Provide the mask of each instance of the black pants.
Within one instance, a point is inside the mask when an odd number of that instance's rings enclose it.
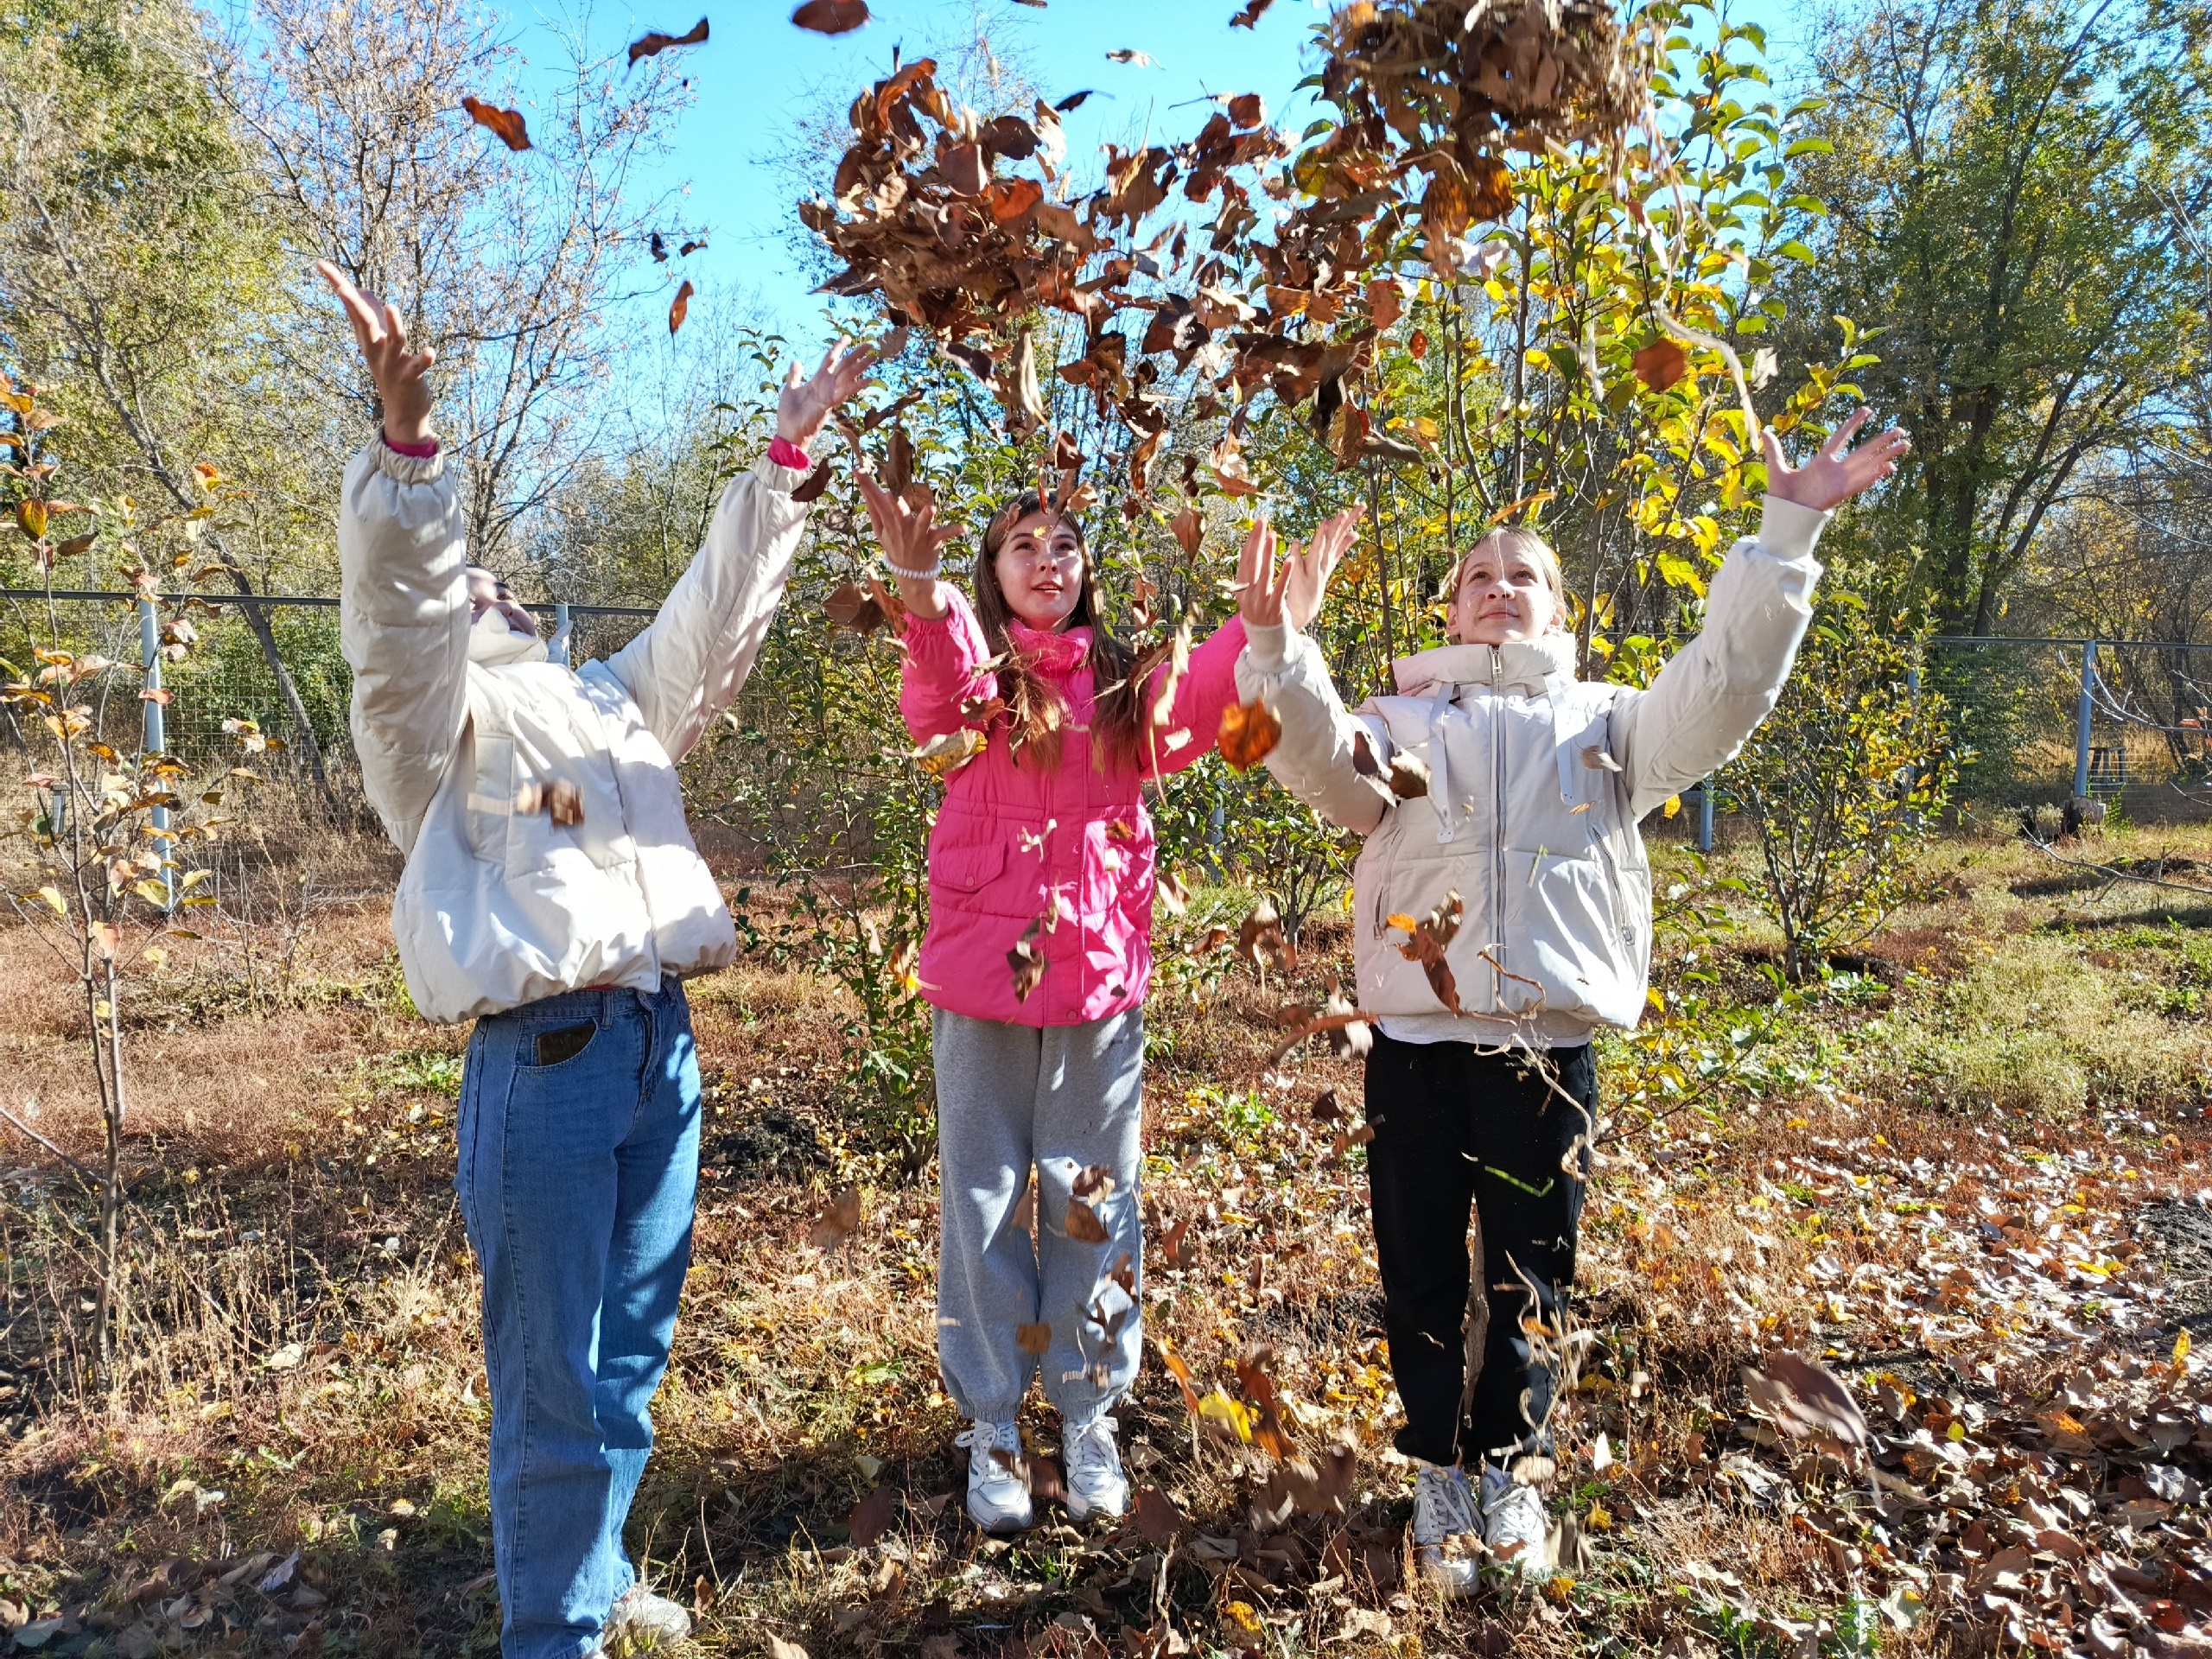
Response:
[[[1452,1041],[1418,1046],[1377,1033],[1367,1060],[1365,1107],[1375,1136],[1369,1148],[1372,1208],[1393,1374],[1408,1421],[1395,1442],[1403,1454],[1439,1465],[1551,1449],[1545,1423],[1554,1386],[1554,1344],[1523,1330],[1524,1317],[1558,1332],[1560,1296],[1572,1281],[1588,1167],[1586,1141],[1573,1166],[1564,1166],[1594,1116],[1597,1071],[1590,1046],[1553,1050],[1541,1062]],[[1469,1303],[1469,1212],[1478,1206],[1489,1305],[1487,1341],[1478,1382],[1467,1395],[1464,1328]]]

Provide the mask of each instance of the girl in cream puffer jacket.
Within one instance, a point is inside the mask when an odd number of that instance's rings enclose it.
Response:
[[[1811,614],[1815,543],[1830,510],[1891,473],[1906,442],[1896,430],[1849,452],[1863,410],[1802,471],[1789,468],[1771,433],[1764,435],[1770,489],[1759,535],[1737,543],[1712,578],[1703,629],[1643,690],[1577,679],[1558,560],[1531,531],[1492,531],[1465,556],[1453,583],[1451,644],[1396,662],[1393,690],[1348,714],[1315,645],[1283,620],[1267,563],[1243,573],[1248,647],[1236,669],[1241,693],[1273,707],[1282,734],[1267,764],[1281,783],[1332,822],[1367,836],[1353,878],[1357,1002],[1377,1028],[1366,1064],[1372,1215],[1394,1374],[1408,1421],[1397,1446],[1417,1464],[1414,1533],[1425,1573],[1448,1594],[1471,1590],[1484,1554],[1525,1570],[1546,1570],[1545,1473],[1560,1295],[1570,1281],[1597,1102],[1593,1032],[1635,1025],[1646,1001],[1651,881],[1637,827],[1643,816],[1728,760],[1776,703]],[[1469,1262],[1469,1205],[1476,1205],[1481,1253]],[[1482,1465],[1478,1488],[1462,1468],[1471,1456]],[[1469,1308],[1471,1274],[1486,1287]],[[1308,587],[1326,582],[1306,559]]]

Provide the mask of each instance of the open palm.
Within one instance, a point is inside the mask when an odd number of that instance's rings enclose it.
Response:
[[[1816,511],[1829,512],[1891,475],[1910,448],[1909,433],[1892,426],[1853,451],[1847,446],[1871,417],[1872,411],[1863,406],[1848,417],[1802,467],[1791,468],[1773,429],[1763,429],[1762,435],[1770,493]]]
[[[427,372],[436,359],[434,348],[411,349],[404,319],[396,307],[363,293],[329,261],[317,261],[315,269],[332,289],[344,308],[383,407],[384,430],[388,442],[416,445],[433,438],[429,419],[433,399]]]

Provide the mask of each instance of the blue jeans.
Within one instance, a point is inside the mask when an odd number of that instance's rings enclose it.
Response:
[[[456,1185],[465,1224],[483,1270],[483,1322],[492,1402],[490,1488],[496,1571],[504,1611],[501,1644],[505,1659],[566,1659],[594,1652],[609,1606],[635,1580],[622,1544],[623,1526],[653,1440],[648,1404],[664,1374],[689,1261],[698,1168],[700,1084],[687,1000],[672,977],[657,991],[571,991],[478,1021],[470,1040],[461,1103]]]

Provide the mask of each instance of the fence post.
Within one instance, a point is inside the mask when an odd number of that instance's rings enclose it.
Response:
[[[1916,656],[1908,667],[1907,685],[1910,709],[1916,721],[1920,692],[1921,667]],[[1920,814],[1909,809],[1904,817],[1907,828],[1916,831],[1920,826]],[[1903,781],[1909,793],[1916,779],[1916,774],[1909,771]]]
[[[2076,760],[2073,794],[2075,798],[2086,798],[2089,791],[2090,749],[2093,706],[2093,685],[2094,681],[2097,644],[2094,639],[2084,641],[2082,658],[2076,728]]]
[[[570,655],[571,620],[569,601],[557,601],[555,607],[555,628],[550,651],[551,659],[563,666],[569,665]]]
[[[1714,829],[1714,807],[1712,779],[1709,776],[1699,785],[1700,803],[1699,806],[1698,849],[1700,854],[1710,854],[1713,849]]]
[[[158,620],[154,599],[142,596],[137,604],[144,690],[156,692],[162,690],[162,659]],[[170,824],[168,809],[157,805],[150,809],[156,848],[162,861],[161,880],[167,897],[164,908],[174,910],[175,901],[175,842],[167,833]],[[158,697],[148,697],[143,702],[143,750],[150,755],[165,752],[165,725],[163,704]]]

